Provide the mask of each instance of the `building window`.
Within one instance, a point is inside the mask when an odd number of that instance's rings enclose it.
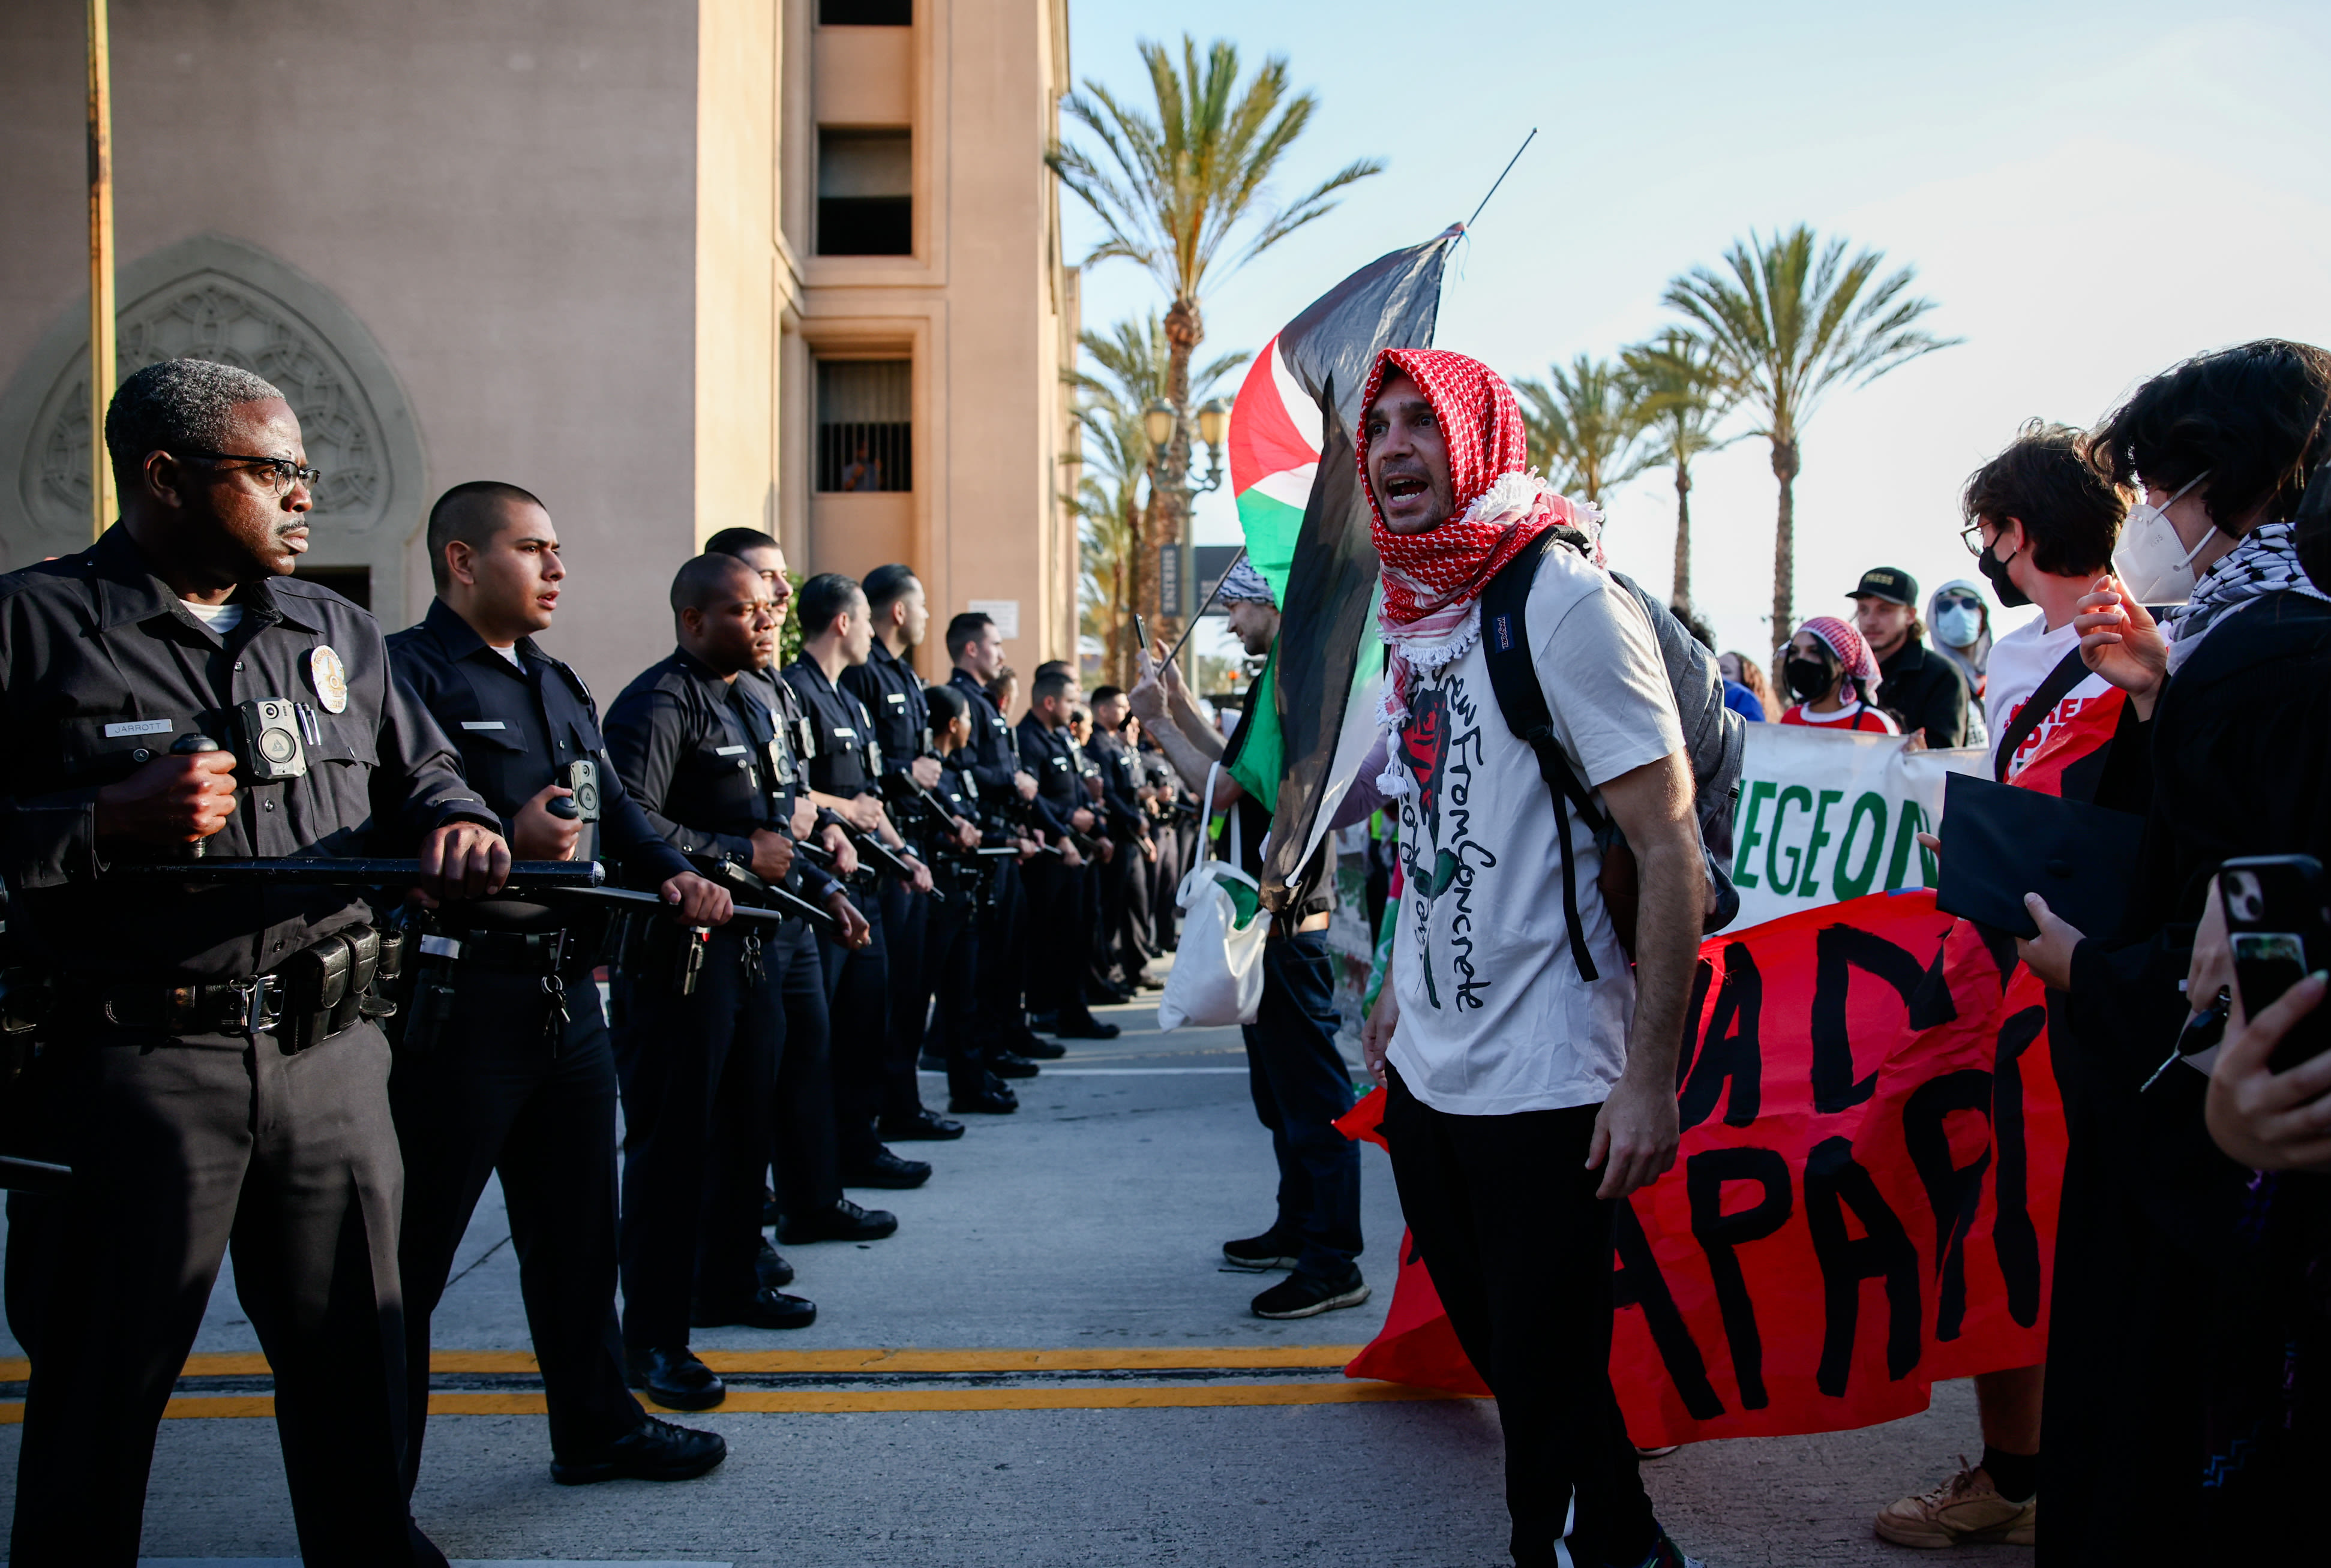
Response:
[[[820,0],[818,19],[821,25],[857,25],[907,26],[912,24],[912,0]]]
[[[828,256],[907,255],[912,254],[912,133],[906,129],[840,129],[821,128],[819,138],[817,252]]]
[[[911,362],[908,360],[821,360],[818,364],[817,489],[823,492],[906,491],[911,489]]]

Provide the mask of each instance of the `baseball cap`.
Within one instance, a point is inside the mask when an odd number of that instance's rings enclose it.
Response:
[[[1847,597],[1874,596],[1898,604],[1915,605],[1918,588],[1916,580],[1907,572],[1892,567],[1876,567],[1864,572],[1857,587]]]

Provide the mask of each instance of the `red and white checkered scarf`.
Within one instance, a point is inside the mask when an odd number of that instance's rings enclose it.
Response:
[[[1414,670],[1435,670],[1462,655],[1479,637],[1479,594],[1498,570],[1543,530],[1558,526],[1578,530],[1593,543],[1593,561],[1603,565],[1598,510],[1562,496],[1527,466],[1527,434],[1515,397],[1504,378],[1478,360],[1447,350],[1394,348],[1380,353],[1364,392],[1363,410],[1372,405],[1386,375],[1395,369],[1408,375],[1430,402],[1447,446],[1456,516],[1423,534],[1403,536],[1387,529],[1368,475],[1368,436],[1364,414],[1356,459],[1371,508],[1373,540],[1380,556],[1384,597],[1378,629],[1393,651],[1382,720],[1391,757],[1398,757],[1397,734],[1405,726]],[[1396,763],[1389,761],[1379,784],[1392,794],[1407,794],[1410,783]]]

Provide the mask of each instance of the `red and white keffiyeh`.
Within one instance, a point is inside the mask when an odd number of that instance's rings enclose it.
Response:
[[[1438,670],[1465,653],[1479,636],[1479,594],[1495,574],[1544,529],[1557,526],[1579,530],[1593,541],[1594,563],[1603,565],[1598,510],[1562,496],[1527,466],[1527,435],[1516,399],[1504,379],[1480,361],[1447,350],[1396,348],[1381,352],[1371,372],[1360,405],[1371,407],[1386,375],[1396,368],[1413,380],[1432,405],[1448,449],[1455,517],[1422,534],[1402,536],[1388,531],[1368,476],[1369,439],[1364,416],[1356,458],[1372,513],[1372,536],[1381,561],[1384,594],[1378,629],[1393,651],[1381,722],[1387,740],[1387,764],[1378,785],[1393,795],[1409,793],[1412,784],[1396,762],[1398,733],[1405,725],[1413,671]]]
[[[1876,682],[1880,675],[1879,662],[1865,640],[1856,628],[1836,617],[1822,615],[1812,617],[1799,627],[1799,631],[1814,636],[1837,655],[1846,674],[1862,681]]]

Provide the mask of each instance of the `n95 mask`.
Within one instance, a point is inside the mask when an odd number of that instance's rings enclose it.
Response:
[[[2141,502],[2131,509],[2112,557],[2113,569],[2132,598],[2146,605],[2179,604],[2188,602],[2198,577],[2191,564],[2210,541],[2214,529],[2205,532],[2201,541],[2188,550],[2166,516],[2166,509],[2207,478],[2207,470],[2179,489],[2162,508]]]

